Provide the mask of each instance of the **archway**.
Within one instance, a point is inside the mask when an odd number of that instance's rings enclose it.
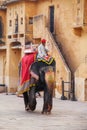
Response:
[[[12,42],[10,45],[10,64],[9,62],[10,68],[10,92],[15,93],[17,90],[18,82],[19,78],[18,71],[18,67],[21,57],[21,43],[17,41],[18,42]]]
[[[0,84],[5,84],[5,75],[6,63],[6,50],[4,49],[2,50],[0,50]]]

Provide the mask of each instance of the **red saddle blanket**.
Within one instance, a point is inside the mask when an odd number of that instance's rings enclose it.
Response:
[[[22,84],[26,81],[30,79],[30,74],[29,69],[31,65],[34,61],[34,54],[28,54],[30,55],[26,55],[22,60],[22,64],[21,77],[21,84]]]
[[[31,53],[26,55],[22,58],[21,62],[21,66],[19,67],[21,67],[20,71],[21,69],[20,74],[20,85],[18,87],[18,94],[20,94],[27,91],[28,89],[29,91],[29,82],[31,74],[30,75],[30,70],[29,70],[32,63],[35,61],[36,57],[36,53]]]

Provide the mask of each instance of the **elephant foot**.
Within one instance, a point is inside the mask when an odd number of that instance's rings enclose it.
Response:
[[[52,106],[53,105],[49,105],[48,103],[48,105],[43,107],[42,114],[48,114],[46,115],[51,114]]]
[[[28,104],[26,107],[25,105],[25,111],[29,111],[30,109]]]
[[[41,113],[46,115],[50,115],[51,113],[52,112],[42,111]]]
[[[31,111],[34,111],[36,108],[36,104],[37,104],[36,100],[33,100],[30,104],[29,102],[29,107]]]

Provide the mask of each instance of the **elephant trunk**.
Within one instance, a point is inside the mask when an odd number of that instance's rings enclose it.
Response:
[[[54,71],[49,71],[45,72],[45,78],[46,86],[44,94],[44,104],[42,113],[46,113],[46,114],[51,112],[52,106],[53,102],[52,104],[53,100],[52,102],[53,97],[53,93],[55,80],[55,75]]]

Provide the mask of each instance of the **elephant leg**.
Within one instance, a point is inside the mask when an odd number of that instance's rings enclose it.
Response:
[[[30,110],[34,111],[36,107],[36,79],[32,77],[31,77],[30,81],[30,85],[29,96],[29,106]]]
[[[35,88],[36,90],[35,86],[32,86],[29,91],[29,106],[30,110],[34,111],[36,107],[36,101]]]
[[[29,104],[28,106],[29,101],[28,94],[27,92],[24,92],[23,95],[25,107],[25,110],[28,111],[29,109]]]
[[[44,93],[44,102],[43,107],[42,114],[50,114],[51,113],[52,105],[52,91],[50,92],[49,90],[45,90]]]

